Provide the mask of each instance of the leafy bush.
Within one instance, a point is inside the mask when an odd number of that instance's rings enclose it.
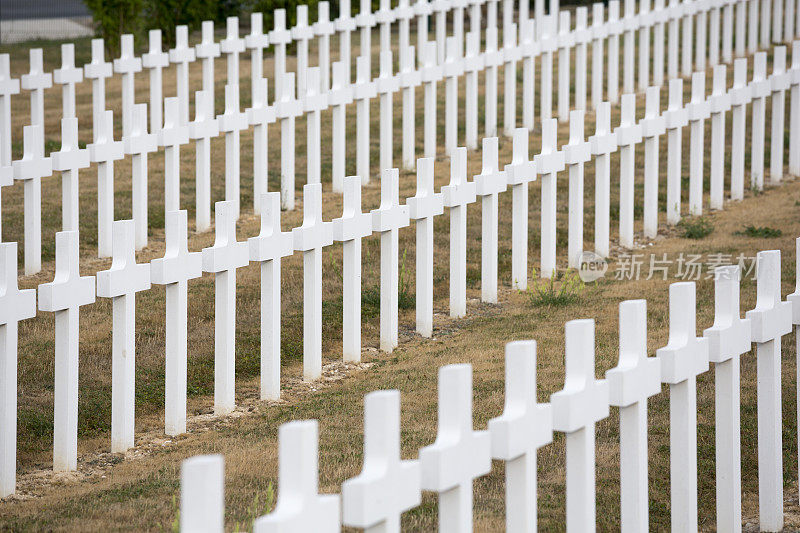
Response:
[[[763,227],[759,227],[752,225],[746,225],[743,230],[735,232],[735,235],[747,236],[757,238],[774,238],[782,236],[782,230],[765,226]]]
[[[91,12],[97,28],[98,35],[104,39],[107,53],[112,57],[118,56],[121,35],[131,33],[136,36],[142,33],[143,14],[146,0],[85,0],[85,4]]]
[[[560,275],[555,274],[549,279],[534,280],[528,288],[529,302],[533,307],[559,307],[577,302],[584,288],[584,284],[575,270],[569,269]],[[534,269],[533,275],[534,279],[536,274]]]
[[[682,219],[678,224],[683,230],[682,237],[692,239],[702,239],[709,235],[714,231],[714,227],[710,220],[704,217],[698,217],[696,218],[690,218]]]

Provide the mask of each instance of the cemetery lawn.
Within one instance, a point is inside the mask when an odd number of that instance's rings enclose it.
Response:
[[[339,492],[341,483],[361,469],[363,395],[373,390],[395,388],[402,392],[402,451],[408,459],[436,438],[436,369],[448,363],[471,362],[474,367],[475,426],[480,428],[503,411],[503,345],[509,340],[533,338],[539,342],[538,382],[540,402],[563,386],[563,323],[576,317],[597,319],[597,376],[617,364],[617,304],[624,299],[647,298],[650,354],[667,342],[667,288],[677,272],[674,263],[668,280],[613,281],[614,261],[604,280],[584,287],[574,298],[534,307],[530,295],[510,290],[510,193],[500,196],[499,305],[480,305],[480,207],[468,207],[468,317],[455,321],[447,319],[449,226],[446,214],[436,219],[434,280],[435,340],[420,340],[414,332],[414,229],[400,231],[401,273],[400,347],[389,356],[378,352],[379,239],[374,235],[363,242],[363,357],[370,367],[347,367],[340,362],[342,310],[341,245],[332,246],[324,259],[323,346],[326,380],[302,385],[302,263],[300,253],[284,260],[282,283],[282,347],[284,402],[269,405],[258,402],[259,344],[259,269],[254,263],[238,273],[237,328],[237,409],[235,416],[212,420],[213,368],[213,279],[209,274],[189,284],[189,435],[173,439],[163,438],[164,352],[164,290],[159,286],[137,296],[137,447],[125,456],[108,454],[111,398],[111,302],[101,299],[81,312],[79,473],[55,476],[51,473],[53,392],[53,317],[46,312],[20,325],[19,364],[19,497],[0,503],[0,524],[12,530],[51,529],[170,529],[177,514],[180,459],[200,453],[225,453],[227,526],[249,529],[252,517],[265,513],[263,502],[277,479],[277,427],[285,421],[307,418],[320,419],[321,491]],[[708,217],[715,230],[701,239],[683,239],[681,230],[661,226],[659,239],[643,249],[642,277],[648,276],[650,253],[677,261],[679,254],[739,254],[781,248],[784,295],[794,290],[794,237],[800,235],[800,182],[791,181],[761,193],[747,192],[744,200]],[[656,531],[669,528],[668,394],[651,400],[650,453],[651,524]],[[597,427],[599,530],[618,530],[618,411],[612,408],[612,416]],[[698,378],[699,503],[702,528],[714,529],[713,374]],[[757,516],[755,361],[750,353],[742,360],[742,456],[745,517]],[[539,453],[539,527],[555,531],[563,529],[564,489],[563,437],[556,435],[554,444]],[[796,495],[795,351],[793,337],[784,339],[784,463],[787,497]],[[96,169],[81,172],[81,265],[84,276],[107,268],[111,261],[96,259]],[[25,289],[53,279],[54,232],[60,229],[60,178],[43,179],[43,272],[19,281]],[[490,475],[475,482],[476,530],[502,530],[504,513],[503,468],[498,462]],[[141,263],[163,255],[163,151],[150,155],[150,246],[136,256]],[[242,133],[242,216],[238,228],[239,240],[258,234],[259,220],[252,212],[252,131]],[[3,188],[3,240],[23,242],[22,184]],[[330,113],[323,113],[322,167],[325,220],[341,216],[341,197],[330,192]],[[190,232],[194,227],[194,148],[189,144],[182,149],[181,207],[188,210]],[[60,149],[60,87],[46,92],[46,152]],[[426,531],[436,527],[436,497],[427,493],[420,508],[404,516],[404,529]],[[130,217],[130,161],[116,163],[116,219]],[[540,188],[537,181],[530,186],[530,267],[538,267]],[[564,267],[567,237],[567,178],[559,175],[558,264]],[[698,281],[698,332],[713,323],[713,281]],[[212,201],[224,195],[224,139],[212,141]],[[439,156],[435,164],[437,190],[449,180],[449,162],[443,153],[444,85],[439,83]],[[86,82],[78,88],[77,102],[82,142],[91,142],[91,92]],[[585,170],[585,243],[590,249],[593,238],[594,163]],[[22,155],[22,128],[29,113],[27,97],[16,97],[13,118],[14,159]],[[305,159],[297,156],[297,210],[283,214],[284,231],[301,224]],[[269,132],[269,190],[278,190],[280,155],[279,126]],[[113,110],[119,138],[121,95],[119,79],[107,82],[107,106]],[[612,241],[616,238],[619,162],[612,156]],[[364,211],[379,206],[379,183],[375,174],[364,190]],[[12,76],[27,70],[27,54],[22,47],[0,47],[12,53]],[[394,97],[394,160],[400,163],[400,94]],[[641,241],[642,171],[636,172],[636,243]],[[223,110],[225,62],[217,61],[216,111]],[[688,127],[683,132],[683,201],[688,205]],[[373,168],[378,159],[378,100],[371,108]],[[401,200],[415,194],[415,172],[401,171]],[[749,278],[742,284],[742,310],[755,306],[755,283]],[[60,65],[58,43],[47,43],[44,54],[47,71]],[[660,209],[664,204],[666,177],[666,140],[661,139]],[[422,97],[418,88],[416,154],[422,155]],[[213,233],[190,235],[191,251],[213,244]],[[781,229],[780,237],[749,236],[744,226]],[[136,77],[137,102],[149,102],[147,75]],[[480,172],[481,150],[468,152],[468,176]],[[305,154],[305,120],[297,120],[297,154]],[[89,40],[76,43],[76,64],[89,60]],[[787,502],[787,525],[800,526],[795,499]],[[511,161],[511,139],[500,137],[500,162]],[[174,95],[175,75],[172,67],[165,72],[164,95]],[[348,106],[348,141],[355,139],[355,106]],[[355,172],[354,142],[348,142],[347,175]],[[249,81],[241,86],[242,108],[250,106]],[[531,157],[540,150],[539,128],[531,139]],[[586,112],[586,135],[594,134],[594,114]],[[559,143],[568,141],[568,123],[559,125]],[[191,70],[191,87],[200,87],[199,69]],[[644,115],[644,96],[637,98],[637,118]],[[709,155],[706,151],[704,190],[708,190]],[[619,108],[612,108],[612,125],[619,124]],[[248,57],[242,56],[241,73],[249,72]],[[637,170],[643,168],[642,148],[636,155]],[[661,88],[662,110],[666,107],[667,89]],[[337,59],[338,45],[331,45],[332,61]],[[502,97],[497,108],[502,131]],[[706,141],[710,142],[710,121],[706,121]]]

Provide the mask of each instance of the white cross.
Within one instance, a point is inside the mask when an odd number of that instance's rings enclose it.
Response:
[[[498,49],[498,43],[497,28],[494,26],[489,26],[486,30],[486,38],[485,49],[482,56],[486,71],[485,78],[485,103],[484,118],[485,136],[496,136],[497,132],[497,99],[498,83],[497,78],[499,65],[502,64],[502,50]],[[475,139],[475,148],[477,148],[477,139]]]
[[[647,531],[649,526],[648,515],[648,482],[647,399],[661,392],[660,359],[647,356],[647,300],[629,300],[619,303],[619,361],[617,366],[605,372],[610,394],[610,404],[620,408],[620,471],[621,523],[632,530]]]
[[[95,142],[88,145],[91,161],[98,164],[97,174],[98,184],[98,257],[110,257],[112,252],[112,223],[114,219],[114,161],[124,158],[123,141],[114,141],[113,132],[113,111],[107,109],[98,120],[95,132]]]
[[[31,275],[37,273],[41,270],[41,178],[52,176],[52,158],[44,156],[44,125],[30,125],[23,128],[24,153],[22,159],[13,162],[14,179],[24,181],[24,221],[25,275]]]
[[[786,69],[786,46],[776,46],[773,53],[773,69],[769,79],[771,86],[771,104],[772,102],[770,165],[770,184],[775,185],[780,183],[783,176],[784,154],[784,137],[785,127],[784,123],[785,93],[790,85],[790,75]],[[776,6],[781,5],[777,1]]]
[[[539,44],[535,34],[535,23],[534,19],[522,18],[520,28],[520,41],[522,54],[523,68],[523,72],[522,91],[523,95],[522,112],[522,125],[529,131],[533,130],[534,124],[534,105],[535,83],[535,59],[540,54]],[[469,49],[469,34],[467,45]]]
[[[747,83],[748,58],[739,58],[734,61],[734,74],[733,85],[728,92],[731,100],[732,115],[731,168],[731,200],[742,200],[744,192],[745,139],[746,105],[752,101],[752,92]]]
[[[557,119],[547,119],[542,122],[542,152],[534,157],[537,171],[541,176],[542,205],[541,212],[541,276],[547,278],[552,277],[555,271],[556,261],[556,210],[557,174],[565,168],[564,152],[557,149]]]
[[[307,72],[306,91],[303,103],[306,114],[307,140],[307,183],[321,183],[321,111],[327,107],[327,93],[320,92],[320,74],[319,67],[310,67]]]
[[[572,110],[570,114],[570,134],[569,143],[563,147],[565,164],[568,168],[569,188],[568,252],[569,268],[579,268],[581,254],[583,250],[584,176],[584,164],[591,159],[591,144],[585,140],[584,129],[584,110]]]
[[[498,246],[498,195],[507,190],[507,180],[506,173],[500,170],[498,164],[498,137],[483,138],[482,167],[481,172],[473,177],[476,190],[476,195],[481,197],[482,214],[481,221],[482,234],[481,241],[481,298],[482,302],[497,303],[497,268]]]
[[[38,290],[39,297],[38,306],[41,311],[55,313],[54,437],[53,468],[56,472],[77,470],[78,396],[79,333],[79,307],[95,302],[95,276],[80,276],[79,265],[79,244],[78,231],[74,231],[63,231],[56,234],[56,272],[52,282],[39,285]]]
[[[752,95],[752,118],[751,155],[751,187],[759,190],[763,190],[764,174],[764,157],[766,97],[770,95],[771,89],[769,80],[766,75],[766,52],[759,52],[754,56],[753,77],[748,86]]]
[[[385,50],[380,53],[380,74],[376,81],[376,89],[380,97],[379,144],[380,153],[379,158],[380,172],[393,167],[392,159],[393,147],[393,113],[392,104],[393,94],[398,90],[399,84],[398,77],[392,74],[392,50]]]
[[[203,271],[214,273],[215,277],[215,368],[214,391],[214,414],[221,415],[231,413],[235,408],[235,360],[236,296],[236,270],[249,264],[249,250],[247,242],[236,241],[236,221],[234,207],[231,201],[220,201],[215,204],[216,237],[214,245],[202,250]]]
[[[456,318],[466,316],[466,253],[467,243],[466,238],[467,206],[476,201],[476,183],[467,180],[466,159],[466,148],[460,146],[451,157],[450,168],[450,183],[446,186],[442,187],[441,192],[444,206],[449,208],[450,220],[450,316]]]
[[[731,107],[731,99],[726,90],[727,78],[727,65],[721,64],[714,67],[712,94],[707,99],[711,118],[710,175],[710,208],[715,211],[723,207],[725,160],[725,114]]]
[[[140,250],[146,246],[148,241],[148,153],[156,151],[158,146],[158,135],[147,132],[147,104],[136,104],[134,108],[130,135],[123,139],[125,154],[131,154],[132,178],[132,216],[135,227],[135,249]]]
[[[792,53],[792,63],[789,70],[790,80],[790,103],[789,146],[797,146],[800,141],[800,39],[793,42]],[[800,176],[800,150],[790,149],[788,160],[789,173],[794,176]],[[4,93],[0,92],[0,102],[2,102]],[[4,125],[2,131],[7,131]],[[0,112],[4,112],[1,107]],[[798,28],[800,33],[800,24]]]
[[[357,175],[344,179],[343,211],[342,217],[332,220],[334,239],[343,243],[343,267],[342,271],[343,291],[343,359],[349,362],[359,362],[361,358],[361,270],[362,266],[361,239],[372,234],[372,214],[362,212],[361,189],[361,180]]]
[[[369,168],[370,144],[370,100],[377,95],[377,83],[371,79],[368,56],[361,56],[356,58],[356,81],[353,87],[353,99],[357,101],[356,108],[356,174],[360,176],[364,185],[368,184],[370,180]]]
[[[611,0],[608,4],[608,15],[606,24],[608,40],[608,59],[609,57],[607,80],[607,101],[612,104],[616,104],[619,99],[619,37],[623,30],[623,23],[620,17],[620,7],[619,0]]]
[[[347,77],[348,66],[340,61],[332,64],[333,77],[331,88],[328,93],[328,103],[332,108],[332,130],[333,134],[332,145],[332,188],[334,192],[342,192],[345,172],[346,142],[346,106],[353,102],[353,89]]]
[[[673,225],[680,221],[681,203],[681,171],[682,161],[681,154],[682,140],[682,128],[688,124],[688,116],[683,103],[683,80],[679,78],[669,80],[669,102],[667,110],[663,113],[668,140],[667,167],[667,200],[666,213],[667,223]]]
[[[237,221],[240,213],[240,132],[248,128],[248,120],[246,112],[241,111],[238,85],[225,85],[225,112],[217,117],[220,132],[225,132],[225,200],[230,202],[234,210],[234,216]]]
[[[379,31],[380,39],[380,47],[381,51],[388,51],[391,47],[391,25],[395,20],[395,14],[390,5],[390,0],[380,0],[378,10],[375,14],[375,22],[380,25]]]
[[[180,531],[205,532],[219,532],[224,530],[224,484],[225,480],[224,465],[224,456],[215,454],[195,456],[183,461],[181,465],[180,516]]]
[[[339,495],[321,495],[318,491],[318,423],[315,419],[285,423],[280,426],[278,431],[279,443],[279,464],[278,483],[281,488],[275,509],[271,513],[256,519],[253,525],[253,533],[276,533],[288,531],[312,531],[320,533],[332,533],[340,531],[341,525]]]
[[[792,331],[792,302],[781,300],[781,250],[759,252],[757,256],[757,296],[755,308],[745,313],[752,325],[751,340],[756,343],[757,378],[759,506],[760,525],[764,531],[780,531],[783,526],[783,472],[782,449],[781,351],[782,337]]]
[[[676,531],[692,531],[697,529],[697,440],[696,377],[708,370],[709,339],[696,336],[696,299],[694,282],[671,283],[669,290],[669,320],[670,324],[668,345],[657,350],[656,355],[661,361],[661,381],[670,385],[670,418],[672,422],[670,432],[670,491],[672,504],[671,517],[671,527]]]
[[[550,403],[537,403],[537,388],[536,381],[537,345],[535,340],[508,342],[505,347],[505,403],[503,415],[489,421],[488,427],[491,437],[492,458],[505,461],[506,503],[506,531],[537,531],[537,450],[552,442],[552,415]]]
[[[402,163],[405,170],[412,170],[415,166],[415,145],[416,141],[415,108],[415,88],[421,84],[421,72],[416,67],[416,53],[414,45],[406,47],[405,52],[400,52],[398,78],[399,86],[402,90]]]
[[[489,473],[491,466],[491,438],[488,431],[474,431],[472,417],[472,367],[468,363],[440,367],[438,375],[438,429],[436,442],[419,450],[419,458],[422,471],[422,489],[439,493],[439,531],[472,531],[472,488],[474,479]]]
[[[566,532],[595,530],[595,424],[609,416],[609,383],[595,378],[595,350],[594,319],[567,321],[565,332],[566,349],[565,354],[565,384],[563,389],[551,396],[554,430],[566,433]]]
[[[295,205],[295,118],[302,115],[303,106],[301,101],[295,98],[295,73],[284,73],[283,78],[283,84],[281,89],[278,93],[278,99],[275,103],[276,115],[281,124],[281,205],[283,210],[293,210]]]
[[[528,202],[528,183],[536,180],[537,171],[535,162],[528,156],[529,132],[527,128],[517,128],[514,132],[512,152],[512,161],[505,166],[506,178],[512,192],[512,286],[518,290],[526,290],[527,286],[528,242],[528,221],[529,217]]]
[[[436,42],[426,42],[422,51],[423,58],[421,69],[421,80],[424,85],[424,118],[423,122],[424,132],[424,157],[432,158],[436,158],[436,85],[443,75],[443,67],[436,62]]]
[[[381,173],[381,202],[379,208],[372,211],[373,231],[380,233],[380,303],[380,350],[391,353],[398,344],[398,296],[399,274],[398,270],[399,254],[399,229],[409,226],[410,220],[408,206],[400,204],[399,195],[399,169],[384,169]]]
[[[445,151],[448,156],[452,156],[458,144],[458,126],[459,122],[458,111],[458,77],[464,74],[464,62],[460,55],[460,46],[455,37],[448,37],[446,41],[446,59],[442,66],[442,70],[445,81]]]
[[[634,190],[635,156],[636,145],[642,141],[641,125],[637,123],[635,115],[636,107],[636,94],[626,94],[622,96],[621,109],[621,123],[615,130],[620,156],[620,197],[619,201],[620,245],[626,248],[632,248],[634,244]]]
[[[429,29],[429,16],[431,15],[432,11],[431,3],[426,0],[417,0],[414,4],[413,9],[417,20],[416,24],[417,44],[417,50],[419,54],[419,61],[422,62],[424,44],[428,41]]]
[[[60,69],[54,70],[53,75],[54,82],[62,86],[62,110],[63,118],[71,118],[75,117],[75,85],[83,81],[83,70],[75,67],[74,56],[74,44],[69,43],[61,45],[61,52],[62,64]]]
[[[417,184],[416,195],[406,200],[409,210],[409,216],[411,220],[415,220],[416,230],[416,332],[425,337],[431,337],[433,329],[433,262],[434,244],[433,239],[434,217],[443,214],[443,198],[441,193],[436,193],[434,189],[434,158],[419,158],[417,162]]]
[[[632,93],[635,91],[634,82],[634,76],[635,32],[639,26],[639,17],[635,14],[636,2],[633,0],[624,0],[622,24],[624,35],[623,68],[623,93]]]
[[[60,151],[51,153],[52,169],[61,172],[62,180],[62,231],[78,230],[79,194],[79,170],[90,167],[89,149],[79,149],[78,136],[78,118],[62,118],[61,125],[62,140]]]
[[[660,86],[648,87],[646,92],[645,115],[640,122],[642,136],[644,140],[645,159],[644,164],[644,196],[643,223],[644,237],[653,239],[656,235],[658,227],[658,191],[659,169],[659,137],[665,133],[666,125],[664,117],[660,112]]]
[[[468,150],[477,149],[478,139],[478,73],[485,69],[484,57],[480,50],[480,32],[471,32],[466,35],[466,52],[464,60],[465,80],[465,139]],[[529,98],[533,98],[532,90]],[[488,82],[485,88],[489,89]]]
[[[715,309],[714,324],[704,331],[704,337],[709,338],[709,360],[715,363],[715,429],[717,525],[719,530],[735,530],[742,521],[741,498],[740,406],[740,356],[751,350],[751,320],[740,318],[740,285],[741,267],[729,265],[715,268]]]
[[[252,106],[246,110],[248,124],[254,126],[253,131],[253,177],[254,199],[254,212],[260,214],[260,196],[268,191],[268,126],[276,121],[276,111],[274,106],[268,104],[268,83],[266,78],[252,78],[253,93]]]
[[[603,86],[604,42],[607,35],[607,27],[604,22],[604,5],[598,1],[593,4],[591,32],[592,32],[592,87],[591,96],[593,109],[597,109],[603,100]]]
[[[226,38],[220,41],[220,47],[221,53],[225,55],[227,60],[227,85],[233,85],[237,87],[237,92],[240,83],[239,78],[239,55],[245,51],[245,40],[239,36],[239,22],[238,17],[233,16],[227,18],[226,25]]]
[[[165,148],[165,177],[164,202],[165,213],[180,210],[180,145],[188,143],[188,126],[181,123],[179,115],[179,98],[171,97],[164,100],[165,114],[164,125],[158,134],[159,145]]]
[[[313,381],[321,376],[322,340],[322,249],[333,243],[332,223],[322,221],[322,196],[321,183],[304,185],[304,209],[302,226],[292,229],[294,249],[303,252],[304,297],[303,302],[303,316],[304,320],[303,331],[303,375],[305,381]]]
[[[151,263],[151,275],[153,284],[165,285],[166,297],[165,384],[165,434],[173,436],[186,432],[187,354],[188,322],[188,280],[198,278],[202,275],[202,258],[200,252],[189,252],[187,233],[187,212],[183,209],[166,212],[165,225],[166,247],[164,257],[153,259]]]
[[[202,31],[201,42],[195,45],[195,52],[196,58],[201,60],[203,81],[202,86],[202,90],[208,94],[208,105],[207,116],[211,117],[215,116],[215,111],[214,106],[215,100],[214,93],[215,80],[214,67],[214,60],[221,55],[220,46],[214,39],[214,20],[202,22]]]
[[[705,71],[692,73],[692,94],[690,103],[685,106],[686,114],[690,127],[690,152],[689,163],[690,167],[689,204],[689,213],[693,216],[702,216],[703,178],[703,162],[705,155],[704,137],[705,121],[710,115],[710,106],[705,97]]]
[[[542,121],[552,119],[552,98],[553,54],[557,47],[558,41],[556,32],[557,16],[552,14],[541,18],[538,34],[540,42],[541,60],[541,65],[540,116]]]
[[[800,263],[796,263],[796,269],[795,267],[796,276],[795,291],[787,296],[787,301],[792,302],[792,323],[795,325],[800,325]],[[800,236],[796,240],[796,257],[800,256]]]
[[[320,70],[320,88],[323,93],[327,92],[330,87],[330,36],[335,33],[335,25],[330,19],[330,5],[328,1],[318,2],[317,9],[318,20],[313,25],[313,30],[318,39],[318,62]]]
[[[351,59],[351,32],[355,30],[356,26],[355,22],[351,15],[351,5],[350,0],[340,0],[338,4],[339,8],[339,17],[335,21],[335,28],[339,33],[339,57],[345,69],[344,79],[348,85],[351,80],[351,69],[350,65]]]
[[[175,47],[169,51],[169,58],[170,62],[177,65],[177,70],[176,74],[177,82],[177,96],[179,100],[180,120],[185,126],[189,121],[189,64],[196,59],[195,49],[189,46],[188,41],[188,27],[184,25],[180,25],[176,27],[175,42]],[[204,89],[207,89],[205,85],[205,70],[204,73]]]
[[[269,34],[270,43],[275,46],[274,57],[274,74],[276,89],[276,99],[280,99],[284,86],[284,78],[286,75],[286,45],[292,41],[291,31],[286,29],[286,13],[285,9],[276,9],[273,13],[273,29]]]
[[[30,69],[28,73],[21,76],[20,81],[21,88],[30,92],[31,121],[31,125],[39,125],[44,127],[44,90],[52,87],[52,74],[44,72],[43,65],[42,48],[38,48],[29,50],[29,55]]]
[[[4,340],[0,345],[0,426],[3,430],[0,434],[0,497],[5,497],[14,493],[16,482],[17,404],[18,332],[18,322],[36,316],[36,289],[19,290],[17,283],[17,242],[0,243],[0,334]]]
[[[354,18],[355,23],[360,29],[360,56],[365,58],[367,71],[371,72],[371,35],[372,29],[376,24],[376,20],[371,11],[371,0],[361,0],[359,12]]]
[[[293,254],[293,242],[291,232],[281,232],[280,215],[280,194],[277,192],[263,193],[260,198],[261,227],[259,235],[248,239],[250,260],[260,262],[261,274],[261,369],[260,399],[265,400],[280,400],[280,359],[281,259]]]
[[[432,10],[435,14],[435,42],[437,46],[437,51],[436,60],[438,64],[444,63],[446,52],[446,16],[451,6],[451,0],[431,0],[431,6]]]
[[[250,50],[251,72],[251,101],[255,104],[261,97],[256,80],[260,80],[264,77],[263,60],[263,52],[270,44],[268,34],[263,33],[263,14],[259,12],[251,13],[250,21],[251,33],[244,37],[244,44],[246,48]],[[265,93],[263,104],[267,103]],[[259,203],[256,199],[255,204]]]
[[[664,50],[667,43],[667,39],[665,35],[666,24],[669,19],[669,12],[666,8],[665,4],[665,0],[655,0],[653,4],[653,9],[651,13],[653,29],[653,66],[652,85],[658,87],[662,86],[664,82],[665,68],[665,54]]]
[[[201,233],[209,230],[211,226],[210,218],[211,200],[210,184],[211,166],[210,152],[211,146],[211,139],[219,135],[219,123],[213,112],[212,93],[205,90],[195,92],[195,120],[189,124],[189,138],[196,140],[196,232]]]
[[[122,74],[122,134],[125,138],[130,132],[133,109],[135,102],[135,73],[140,72],[142,68],[142,59],[136,57],[134,51],[134,38],[132,34],[126,34],[121,36],[121,42],[120,57],[113,60],[114,72]]]
[[[92,39],[91,45],[92,53],[92,57],[91,62],[84,65],[84,77],[92,80],[93,135],[93,139],[96,143],[101,127],[101,123],[104,119],[105,107],[105,79],[111,77],[113,73],[113,66],[111,62],[106,62],[104,55],[104,43],[103,39]]]
[[[309,41],[313,39],[314,35],[313,27],[309,25],[308,10],[308,5],[302,4],[297,6],[295,26],[291,30],[293,40],[296,42],[297,50],[297,56],[296,77],[298,94],[302,98],[307,94],[307,75],[309,67],[308,59],[309,47]]]
[[[149,31],[149,51],[142,55],[142,66],[149,70],[150,92],[150,131],[156,133],[161,129],[163,122],[163,86],[162,82],[163,76],[163,70],[169,66],[169,54],[162,49],[162,35],[160,29],[154,29]]]
[[[107,270],[97,272],[97,297],[112,298],[113,312],[112,353],[112,398],[111,453],[123,452],[134,446],[135,412],[135,297],[136,293],[151,288],[150,263],[136,264],[134,241],[134,224],[132,220],[121,220],[113,222],[113,257],[111,267]]]
[[[512,136],[516,125],[516,107],[517,63],[522,57],[522,48],[517,45],[517,24],[512,24],[504,30],[503,56],[504,70],[504,128],[506,136]]]
[[[570,107],[570,59],[571,49],[574,45],[574,34],[571,30],[571,12],[566,10],[559,13],[559,20],[557,40],[558,40],[558,119],[565,122],[568,118],[568,114]]]
[[[11,95],[20,93],[20,81],[10,77],[10,63],[8,54],[0,54],[0,187],[10,185],[13,177],[6,169],[11,166],[12,157],[11,128]]]
[[[596,109],[595,134],[589,138],[592,153],[595,157],[595,252],[602,257],[608,257],[609,253],[610,185],[610,155],[617,150],[617,138],[610,126],[610,102],[601,102]]]
[[[576,8],[576,26],[574,31],[575,39],[575,108],[579,110],[585,110],[587,99],[587,49],[592,33],[587,24],[588,16],[588,8],[584,6]],[[649,46],[649,37],[647,42]],[[649,60],[649,51],[648,53],[648,62]]]
[[[365,395],[364,434],[364,459],[361,474],[345,481],[342,486],[343,525],[364,528],[366,532],[399,532],[402,513],[419,505],[421,501],[421,473],[419,460],[400,460],[400,392],[396,390],[381,390]]]

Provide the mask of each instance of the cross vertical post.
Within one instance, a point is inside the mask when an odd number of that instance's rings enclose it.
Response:
[[[508,185],[512,188],[512,229],[511,263],[512,287],[518,290],[527,290],[528,273],[529,197],[528,191],[529,183],[536,180],[537,173],[535,161],[529,157],[529,131],[525,128],[517,128],[514,133],[512,151],[512,161],[504,167]]]
[[[122,74],[122,136],[125,137],[129,135],[131,126],[133,110],[135,103],[135,74],[141,71],[142,67],[142,59],[135,56],[134,47],[134,36],[130,34],[121,35],[121,46],[120,57],[113,60],[114,72]]]
[[[498,199],[499,193],[507,191],[507,177],[505,172],[500,170],[498,163],[498,137],[483,138],[482,168],[481,173],[473,177],[476,189],[476,194],[481,197],[482,214],[481,221],[481,298],[482,302],[497,303],[498,222],[499,210]]]
[[[681,156],[682,146],[682,129],[688,122],[687,112],[683,104],[683,81],[680,77],[669,81],[669,102],[667,110],[663,113],[668,140],[667,165],[667,194],[666,217],[668,224],[675,225],[680,221],[681,203],[681,170],[682,160]]]
[[[75,67],[74,58],[74,44],[73,43],[62,44],[61,49],[62,64],[60,69],[53,70],[53,81],[62,86],[62,118],[73,118],[76,116],[75,107],[75,85],[83,81],[83,70]]]
[[[196,194],[195,224],[197,233],[207,232],[211,226],[211,188],[210,184],[211,168],[210,154],[211,150],[211,139],[219,135],[219,123],[213,112],[213,103],[211,93],[205,90],[195,92],[195,120],[189,124],[189,137],[195,140],[196,156],[195,162],[196,168],[195,186]]]
[[[114,161],[122,159],[124,155],[124,142],[114,140],[113,111],[105,110],[98,122],[95,131],[95,142],[87,146],[91,161],[98,163],[97,175],[98,219],[98,256],[103,258],[112,256],[112,225],[114,221]]]
[[[657,235],[658,227],[658,212],[659,152],[660,136],[664,134],[666,130],[665,118],[660,111],[660,86],[647,87],[644,118],[641,122],[642,134],[644,141],[644,192],[643,225],[644,237],[652,239]]]
[[[239,89],[238,85],[230,85],[225,86],[225,112],[217,117],[220,132],[225,132],[225,200],[230,201],[234,211],[234,219],[238,220],[240,213],[240,156],[240,132],[248,127],[247,114],[240,109]]]
[[[79,148],[78,135],[78,121],[76,117],[61,119],[61,151],[51,153],[52,164],[53,170],[60,171],[62,179],[62,231],[79,230],[79,170],[90,167],[89,149]]]
[[[739,58],[734,61],[733,87],[727,92],[730,96],[732,112],[732,124],[731,129],[732,133],[731,152],[731,200],[743,200],[744,190],[745,148],[746,118],[746,106],[752,99],[752,94],[747,83],[748,58]]]
[[[723,64],[714,66],[713,84],[712,93],[708,99],[711,119],[710,174],[710,209],[715,210],[722,209],[724,200],[725,144],[725,131],[726,113],[731,107],[731,98],[726,89],[727,71],[727,66]]]
[[[180,25],[176,27],[175,41],[175,48],[169,50],[169,59],[171,63],[176,64],[177,94],[179,101],[179,115],[181,123],[185,126],[189,121],[189,64],[195,60],[196,56],[196,50],[188,46],[188,27],[185,25]],[[206,89],[205,84],[205,64],[204,67],[204,89]],[[212,28],[212,41],[213,39],[213,26]]]
[[[690,146],[689,163],[690,167],[689,184],[689,214],[693,216],[700,216],[703,212],[703,193],[705,142],[704,144],[705,130],[705,121],[710,115],[710,105],[705,96],[705,71],[692,73],[691,101],[685,108],[687,117],[690,127]]]
[[[570,268],[579,268],[581,255],[583,251],[584,233],[584,164],[591,159],[591,144],[585,140],[584,129],[584,110],[572,110],[570,114],[570,134],[569,143],[563,147],[565,163],[568,167],[569,191],[568,250],[568,263]]]
[[[162,34],[160,29],[153,29],[149,31],[149,51],[142,55],[142,66],[149,70],[150,116],[150,125],[149,130],[156,135],[163,125],[163,70],[169,66],[169,56],[168,52],[163,52],[162,47]]]
[[[558,172],[563,171],[565,167],[565,161],[564,152],[557,149],[557,119],[549,119],[542,122],[542,145],[540,154],[535,156],[536,169],[540,176],[542,184],[541,189],[542,198],[541,215],[541,246],[540,275],[544,278],[551,278],[555,275],[556,263],[556,237],[557,227],[556,223],[557,183]]]

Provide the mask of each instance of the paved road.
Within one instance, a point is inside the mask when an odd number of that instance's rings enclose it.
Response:
[[[29,19],[43,19],[67,17],[82,17],[91,15],[82,0],[0,0],[0,20]]]

